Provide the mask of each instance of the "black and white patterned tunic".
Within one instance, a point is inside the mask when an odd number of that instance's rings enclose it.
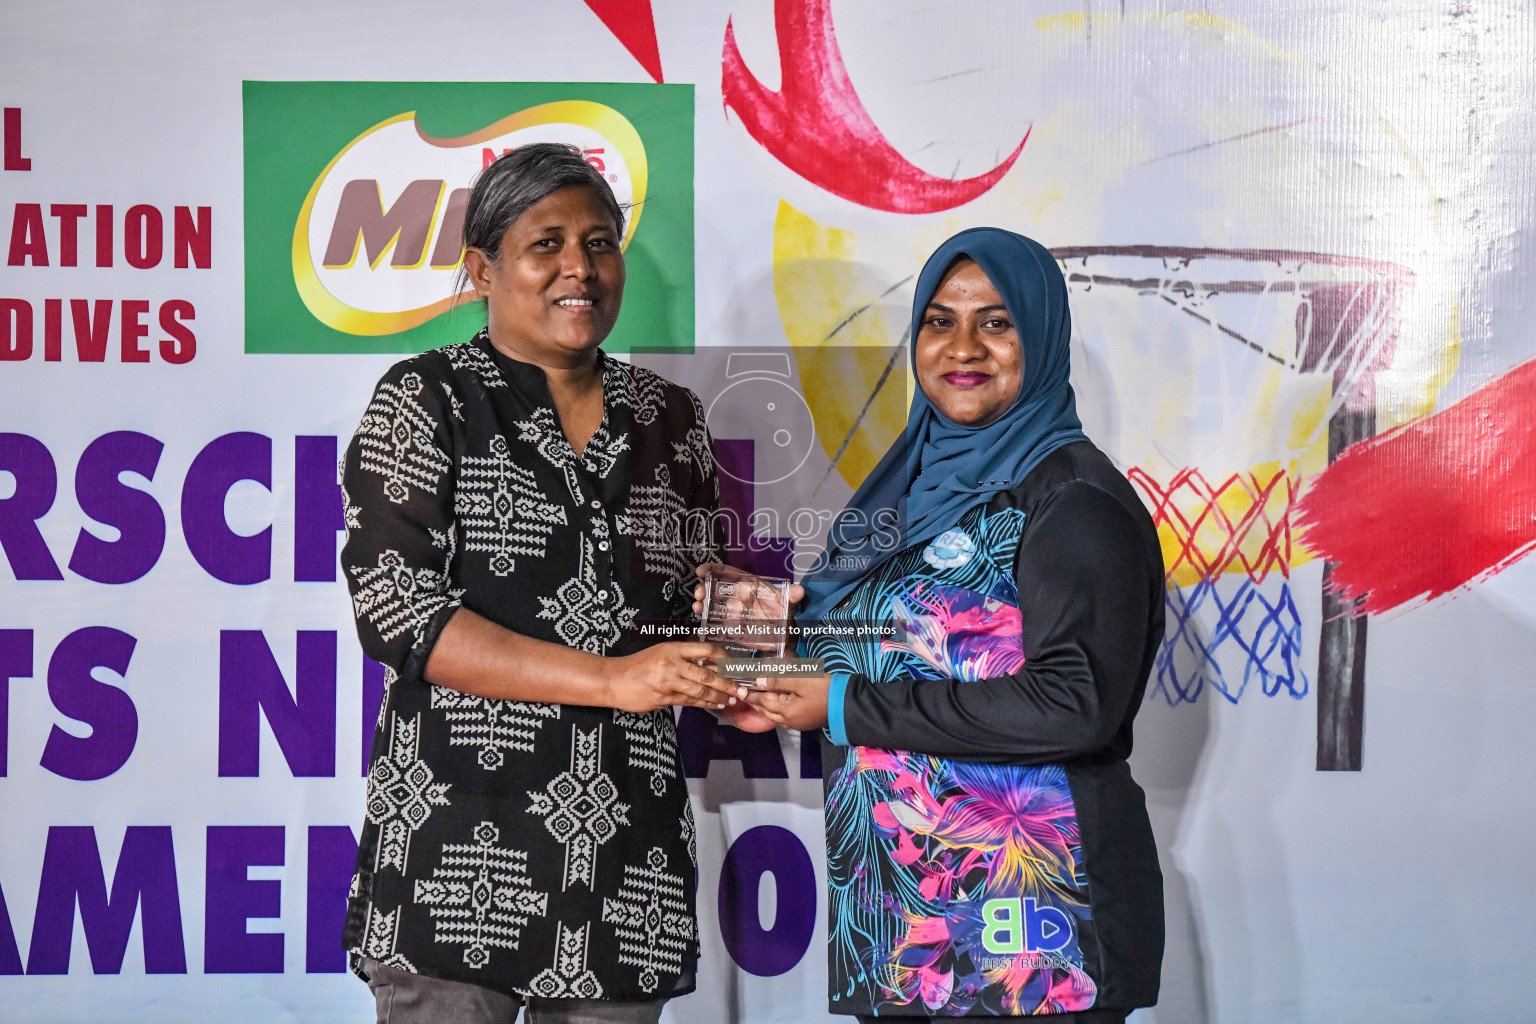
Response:
[[[403,360],[382,378],[341,465],[348,537],[341,557],[364,651],[387,667],[387,690],[373,740],[364,824],[344,939],[356,966],[369,957],[403,970],[539,997],[647,999],[689,992],[698,949],[695,913],[695,832],[672,715],[474,697],[425,682],[423,668],[444,624],[460,606],[525,635],[606,656],[641,650],[635,624],[690,615],[692,568],[715,555],[706,537],[679,535],[674,522],[717,508],[718,481],[698,398],[652,373],[600,355],[605,418],[579,457],[559,427],[542,370],[496,352],[483,331],[475,339]]]

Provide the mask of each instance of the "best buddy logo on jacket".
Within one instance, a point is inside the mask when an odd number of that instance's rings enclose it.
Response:
[[[693,86],[682,85],[558,83],[394,83],[248,82],[244,83],[246,351],[250,353],[414,353],[465,339],[484,322],[472,293],[454,294],[463,257],[462,220],[473,179],[491,160],[525,143],[550,141],[573,145],[608,181],[627,213],[623,240],[628,274],[622,314],[605,347],[610,351],[693,351]]]

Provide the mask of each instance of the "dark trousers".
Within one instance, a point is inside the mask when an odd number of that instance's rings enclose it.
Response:
[[[368,960],[365,965],[369,986],[376,1000],[376,1024],[514,1024],[521,1009],[524,1024],[657,1024],[665,1001],[629,1002],[588,999],[522,999],[472,984],[417,975]]]

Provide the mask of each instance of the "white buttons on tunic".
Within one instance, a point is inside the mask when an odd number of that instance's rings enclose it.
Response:
[[[600,509],[602,507],[602,503],[598,499],[593,499],[590,504],[592,508],[596,509]]]
[[[588,460],[583,463],[585,469],[590,472],[596,470],[596,465],[592,461]]]
[[[597,546],[599,550],[605,552],[609,549],[609,545],[607,541],[600,541]]]
[[[604,590],[600,590],[597,595],[598,599],[601,601],[606,601],[608,598],[608,591]]]

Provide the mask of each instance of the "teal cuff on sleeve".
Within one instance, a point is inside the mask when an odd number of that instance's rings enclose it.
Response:
[[[828,729],[832,742],[839,746],[850,746],[846,732],[844,720],[844,703],[846,690],[851,678],[850,674],[840,672],[831,674],[831,682],[827,697],[828,715]]]

